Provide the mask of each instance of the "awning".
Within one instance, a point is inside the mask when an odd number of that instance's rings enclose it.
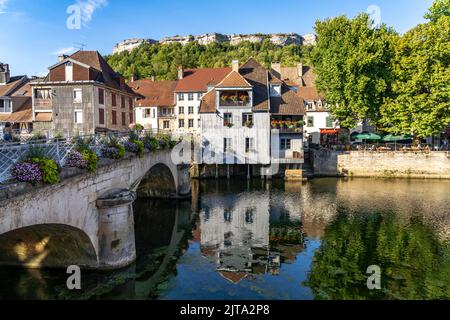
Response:
[[[48,112],[37,112],[35,116],[35,121],[38,122],[52,122],[52,113]]]
[[[333,135],[338,134],[340,133],[340,129],[320,129],[320,134],[329,135]]]

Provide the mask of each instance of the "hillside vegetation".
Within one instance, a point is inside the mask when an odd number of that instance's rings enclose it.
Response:
[[[273,44],[267,39],[260,43],[244,42],[238,45],[234,46],[227,43],[213,43],[206,45],[201,45],[196,42],[188,44],[184,46],[178,43],[168,44],[144,44],[132,51],[108,56],[105,58],[115,71],[119,72],[129,80],[133,75],[138,78],[148,78],[155,76],[157,80],[175,80],[177,77],[177,68],[181,65],[186,68],[226,67],[231,65],[232,60],[238,59],[242,63],[251,57],[255,58],[266,67],[270,67],[271,62],[280,62],[285,66],[293,66],[302,61],[306,63],[310,60],[308,58],[311,47],[294,44],[282,47],[277,46]]]

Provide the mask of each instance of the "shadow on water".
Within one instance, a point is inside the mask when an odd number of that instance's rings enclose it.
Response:
[[[306,183],[286,183],[282,181],[233,180],[193,182],[193,202],[178,202],[162,200],[139,200],[134,204],[136,231],[137,259],[135,264],[123,270],[105,273],[93,272],[83,273],[83,291],[70,293],[65,286],[67,277],[64,271],[0,269],[0,298],[23,299],[268,299],[450,299],[450,211],[448,203],[449,181],[404,180],[340,179],[319,179]],[[366,269],[371,265],[378,265],[381,269],[381,290],[368,290]]]

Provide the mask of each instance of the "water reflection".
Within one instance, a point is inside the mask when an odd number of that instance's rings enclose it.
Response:
[[[450,187],[450,181],[402,180],[355,180],[319,179],[306,183],[287,183],[275,180],[270,182],[237,180],[193,182],[193,202],[184,202],[139,200],[135,205],[137,262],[129,268],[110,273],[83,273],[83,292],[70,292],[65,288],[66,276],[65,271],[0,269],[0,298],[21,299],[303,299],[450,299],[450,208],[447,194]],[[366,285],[367,277],[366,272],[368,265],[379,265],[382,270],[382,290],[369,291]]]

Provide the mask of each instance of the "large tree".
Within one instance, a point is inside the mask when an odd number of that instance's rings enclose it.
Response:
[[[396,52],[393,65],[395,80],[393,87],[393,97],[386,99],[385,105],[381,108],[382,122],[386,131],[396,134],[414,134],[417,139],[439,134],[450,122],[450,17],[442,15],[438,20],[419,25],[405,34],[396,44]]]
[[[342,16],[317,22],[315,28],[318,38],[317,46],[312,50],[312,61],[318,76],[316,85],[325,95],[333,116],[339,120],[341,126],[347,128],[355,127],[360,121],[369,120],[376,124],[379,119],[379,109],[385,97],[389,92],[392,80],[391,69],[391,62],[394,52],[393,41],[398,36],[394,31],[383,25],[378,28],[372,28],[370,17],[366,14],[361,14],[352,19]]]
[[[435,0],[433,4],[425,16],[425,18],[429,19],[430,21],[435,22],[442,16],[446,16],[450,17],[450,0]]]

